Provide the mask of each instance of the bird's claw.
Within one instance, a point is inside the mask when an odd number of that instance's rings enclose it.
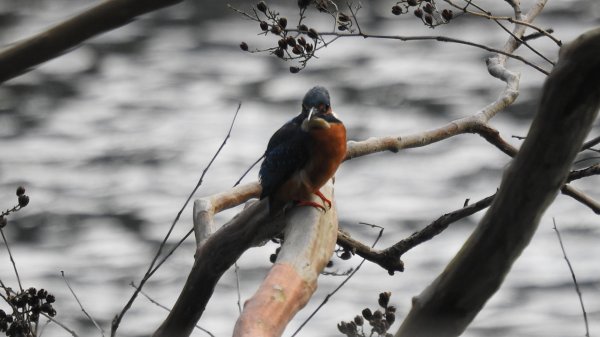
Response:
[[[332,208],[332,204],[331,200],[330,200],[321,193],[320,190],[317,190],[314,194],[318,196],[323,202],[323,203],[327,205],[328,209],[330,209]]]
[[[327,211],[324,206],[312,201],[302,200],[300,201],[296,201],[296,206],[309,206],[314,207],[323,211],[324,212],[326,212]]]

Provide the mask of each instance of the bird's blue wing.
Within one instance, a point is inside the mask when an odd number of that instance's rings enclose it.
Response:
[[[305,140],[306,134],[300,130],[300,126],[295,119],[282,126],[272,137],[268,144],[265,154],[265,158],[261,166],[259,173],[260,180],[262,187],[261,199],[272,194],[294,174],[305,166],[308,160],[308,148]]]

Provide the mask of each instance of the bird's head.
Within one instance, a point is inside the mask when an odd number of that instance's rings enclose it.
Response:
[[[329,91],[321,86],[315,86],[306,93],[302,102],[302,114],[306,116],[302,124],[302,128],[304,131],[308,131],[312,129],[321,129],[330,127],[329,123],[337,120],[333,111],[331,108]]]

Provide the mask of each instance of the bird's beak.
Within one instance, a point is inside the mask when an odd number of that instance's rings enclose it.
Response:
[[[308,120],[310,121],[312,117],[313,113],[314,112],[316,108],[314,107],[312,107],[309,111],[309,113],[307,119]]]
[[[313,117],[317,115],[316,113],[317,109],[313,106],[309,111],[308,116],[303,122],[301,126],[303,130],[307,132],[312,129],[312,130],[319,129],[326,129],[330,127],[329,123],[323,119],[319,117]]]

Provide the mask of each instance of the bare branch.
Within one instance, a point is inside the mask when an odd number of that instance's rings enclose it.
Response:
[[[59,56],[72,49],[91,37],[114,29],[129,23],[138,16],[158,9],[176,4],[183,0],[147,0],[143,1],[133,0],[108,0],[101,3],[45,31],[20,42],[10,45],[0,52],[0,83],[6,81],[30,70],[34,67],[44,62]]]
[[[600,107],[600,60],[595,53],[600,47],[600,28],[584,34],[574,42],[562,49],[557,65],[545,84],[541,103],[526,140],[505,174],[497,195],[490,208],[472,235],[438,278],[413,300],[413,307],[395,336],[459,336],[487,301],[500,286],[513,263],[529,242],[545,209],[552,201],[567,177],[571,165],[590,129]]]
[[[590,336],[589,329],[587,314],[583,301],[582,294],[575,274],[569,259],[567,256],[565,248],[562,240],[561,235],[557,227],[555,219],[553,217],[553,228],[556,234],[565,260],[569,269],[574,285],[576,292],[578,296],[583,315],[586,333],[585,336],[588,337]]]

